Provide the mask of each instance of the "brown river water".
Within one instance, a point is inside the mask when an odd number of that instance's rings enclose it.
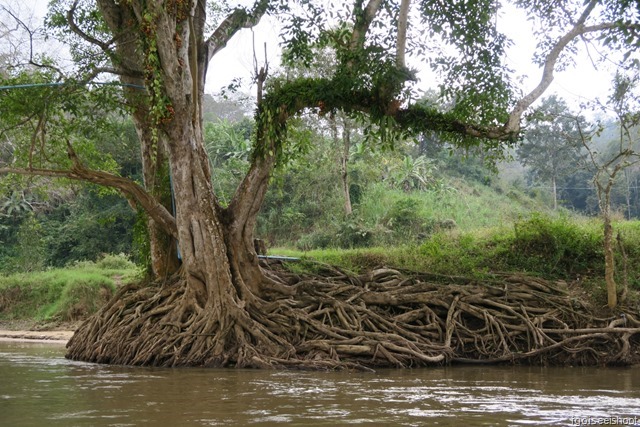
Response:
[[[138,368],[89,364],[65,360],[63,345],[43,343],[0,342],[0,426],[237,426],[306,425],[437,426],[640,425],[640,368],[555,368],[512,366],[486,367],[462,366],[409,370],[384,370],[373,373],[338,372],[294,372],[246,370]]]

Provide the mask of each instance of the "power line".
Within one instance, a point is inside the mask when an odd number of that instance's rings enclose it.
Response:
[[[24,84],[16,85],[0,86],[0,90],[19,89],[23,88],[42,87],[50,87],[70,85],[72,84],[65,82],[57,82],[59,83],[54,83]],[[128,87],[139,89],[145,89],[144,86],[132,84],[115,82],[91,82],[86,85],[97,85],[110,86],[108,85]]]
[[[556,190],[595,190],[595,187],[576,187],[572,188],[568,187],[556,187]],[[553,188],[554,187],[540,186],[529,186],[531,187],[526,187],[526,189],[545,189],[552,190]],[[627,186],[629,187],[624,187],[631,190],[636,190],[640,189],[640,186]]]

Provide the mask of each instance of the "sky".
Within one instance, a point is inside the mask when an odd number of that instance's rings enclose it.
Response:
[[[213,93],[230,84],[234,78],[241,78],[250,83],[254,68],[254,46],[259,69],[264,63],[265,55],[264,47],[266,42],[266,57],[271,71],[276,70],[279,63],[278,28],[274,20],[266,18],[255,28],[241,30],[210,63],[206,89],[207,93]],[[577,108],[578,103],[598,98],[605,100],[610,86],[611,70],[596,69],[583,45],[580,47],[577,65],[562,72],[556,72],[555,80],[545,96],[555,93],[561,96],[571,105]],[[506,64],[515,70],[515,74],[522,83],[520,87],[524,92],[528,92],[539,83],[542,70],[533,64],[531,58],[536,45],[532,37],[533,31],[524,14],[514,8],[506,8],[498,17],[498,27],[514,40],[514,45],[508,50]],[[0,5],[13,5],[20,4],[24,11],[32,9],[36,19],[44,14],[48,0],[0,0]],[[414,58],[410,65],[423,68],[418,74],[419,80],[418,87],[423,90],[437,87],[437,79],[425,64]],[[595,57],[599,54],[592,49],[588,52]],[[252,90],[247,84],[245,91]]]
[[[598,98],[605,100],[609,93],[611,86],[611,81],[614,71],[611,62],[608,67],[604,64],[594,64],[604,52],[599,51],[594,47],[579,43],[576,58],[576,64],[563,71],[556,71],[554,81],[545,96],[554,93],[568,101],[570,105],[576,106],[585,101],[592,101]],[[522,87],[527,93],[539,83],[542,76],[542,68],[534,64],[532,57],[536,47],[536,42],[533,36],[533,27],[523,11],[507,5],[498,23],[498,27],[514,40],[514,45],[508,50],[506,64],[516,70],[516,75],[522,77]]]
[[[253,68],[253,46],[255,45],[259,64],[263,63],[264,53],[263,43],[267,43],[267,57],[272,70],[279,63],[278,34],[277,24],[268,19],[263,19],[259,26],[251,30],[242,30],[229,43],[226,49],[220,52],[210,63],[207,87],[208,92],[215,92],[227,85],[235,77],[242,77],[250,80]],[[587,50],[583,43],[579,48],[576,66],[561,72],[556,72],[554,81],[545,96],[555,93],[562,97],[572,106],[577,109],[580,103],[598,98],[605,100],[610,89],[612,70],[599,65],[597,69],[589,55],[594,58],[599,54],[592,49]],[[533,32],[532,26],[522,11],[507,7],[499,19],[498,26],[514,43],[507,53],[506,64],[515,70],[515,76],[522,83],[520,87],[526,93],[532,90],[539,82],[542,75],[542,69],[533,63],[532,58],[536,43],[532,36]],[[420,64],[419,59],[414,58],[411,66],[421,65],[419,88],[423,90],[437,87],[437,78],[428,68],[427,64]]]

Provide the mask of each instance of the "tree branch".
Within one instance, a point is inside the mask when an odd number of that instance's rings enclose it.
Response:
[[[206,42],[207,52],[207,63],[221,50],[225,47],[230,39],[240,30],[244,28],[251,28],[258,24],[261,19],[266,12],[269,5],[269,0],[258,0],[254,6],[253,10],[250,14],[243,8],[237,8],[221,23],[211,35]]]
[[[144,78],[144,73],[140,71],[133,70],[127,69],[119,69],[111,67],[94,67],[90,76],[83,79],[87,82],[98,75],[104,73],[111,74],[123,77],[128,77],[133,79],[140,80]]]
[[[361,2],[358,2],[354,8],[355,21],[351,39],[349,46],[350,50],[353,51],[363,47],[366,34],[372,22],[375,17],[382,2],[382,0],[370,0],[364,10],[360,6]]]
[[[518,101],[510,114],[505,126],[505,132],[517,133],[520,129],[520,121],[523,114],[547,89],[551,84],[554,79],[554,73],[555,67],[560,55],[570,42],[576,38],[587,33],[611,29],[618,27],[619,25],[615,23],[604,23],[592,26],[584,26],[585,22],[598,3],[598,0],[591,0],[587,5],[584,11],[571,29],[563,36],[559,39],[549,53],[548,53],[544,62],[543,73],[539,84],[533,90]]]
[[[78,164],[71,169],[67,170],[32,168],[27,169],[8,167],[0,168],[0,174],[15,174],[33,176],[43,176],[57,178],[63,178],[92,183],[108,187],[114,188],[137,201],[150,217],[163,227],[167,234],[177,238],[177,228],[174,217],[160,204],[142,187],[133,180],[101,171],[90,170]]]
[[[116,40],[116,36],[105,42],[104,42],[84,32],[75,22],[75,12],[80,0],[75,0],[72,6],[67,12],[66,16],[67,22],[71,30],[82,39],[94,45],[98,46],[111,61],[113,64],[120,63],[119,67],[93,67],[91,73],[82,80],[86,82],[90,81],[101,73],[105,73],[138,79],[142,79],[144,75],[141,70],[133,70],[125,66],[119,61],[116,60],[114,51],[110,47]]]
[[[71,7],[67,12],[66,16],[70,29],[78,36],[86,41],[99,47],[110,57],[112,56],[110,45],[116,40],[113,38],[107,42],[103,42],[89,35],[83,31],[79,28],[75,21],[75,12],[79,2],[79,0],[75,0]]]
[[[16,31],[20,26],[28,33],[29,41],[29,59],[28,63],[39,68],[44,68],[49,69],[54,71],[61,76],[65,75],[62,70],[50,64],[44,64],[35,62],[34,57],[34,50],[33,46],[34,42],[34,35],[35,31],[31,30],[28,25],[19,18],[16,14],[6,7],[2,6],[1,8],[16,21]]]
[[[397,38],[396,49],[396,66],[399,68],[405,68],[405,56],[407,36],[408,20],[408,14],[411,0],[402,0],[400,7],[398,18]]]

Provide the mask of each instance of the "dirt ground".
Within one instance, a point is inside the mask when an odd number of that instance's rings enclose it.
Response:
[[[74,333],[75,329],[79,326],[79,323],[68,322],[60,323],[37,323],[25,321],[0,321],[0,340],[7,340],[32,341],[59,343],[66,343]]]

